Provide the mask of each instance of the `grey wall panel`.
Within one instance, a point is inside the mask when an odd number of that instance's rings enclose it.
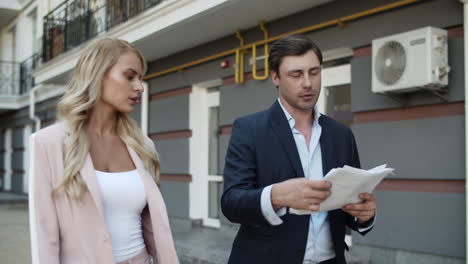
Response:
[[[189,138],[185,139],[181,139],[161,140],[155,141],[155,145],[160,157],[161,163],[161,173],[178,174],[190,174],[189,165]]]
[[[405,106],[390,96],[372,93],[372,67],[371,56],[353,59],[351,63],[352,80],[351,99],[353,112],[402,107]],[[445,96],[451,102],[464,100],[464,85],[463,46],[463,38],[449,39],[449,64],[451,67],[451,71],[449,75],[449,81],[448,90]],[[440,103],[444,102],[441,99],[426,91],[398,95],[399,100],[406,102],[406,106],[411,106],[429,104]]]
[[[141,104],[139,104],[135,106],[133,111],[129,114],[130,117],[135,120],[140,127],[141,127]]]
[[[259,81],[250,80],[241,85],[237,85],[235,84],[221,87],[220,94],[220,118],[219,122],[221,126],[226,125],[231,125],[236,118],[249,114],[264,110],[270,107],[278,97],[277,88],[272,84],[271,80]]]
[[[453,101],[460,100],[464,100],[464,72],[464,38],[453,38],[448,40],[449,52],[448,57],[449,63],[451,70],[449,74],[449,98]]]
[[[370,259],[371,263],[386,264],[394,264],[398,263],[407,264],[407,263],[414,264],[466,264],[466,260],[464,258],[450,257],[442,255],[435,255],[431,253],[416,252],[412,251],[402,250],[387,248],[377,247],[366,245],[358,245],[354,243],[351,250],[352,254],[358,256],[362,259]]]
[[[423,2],[388,12],[347,23],[344,28],[334,26],[307,34],[324,50],[332,49],[340,47],[357,47],[370,44],[372,39],[378,38],[426,26],[446,27],[463,24],[462,4],[457,1],[436,0]],[[396,0],[376,0],[372,1],[362,0],[355,0],[351,2],[347,0],[339,0],[332,3],[314,8],[270,22],[266,23],[266,27],[269,31],[269,36],[274,36],[341,17],[367,10],[387,4],[396,2]],[[148,72],[157,72],[223,51],[238,47],[239,43],[234,32],[228,36],[161,59],[151,63]],[[190,75],[174,74],[169,78],[159,77],[155,79],[155,85],[151,84],[151,91],[164,90],[173,80],[174,84],[173,88],[194,83],[191,79],[183,80]],[[242,31],[246,44],[263,39],[263,32],[257,27]],[[220,60],[215,62],[215,68],[219,68],[218,64]],[[206,73],[204,80],[211,75]],[[213,76],[225,76],[221,73]],[[156,87],[160,84],[160,88]]]
[[[24,170],[23,165],[23,160],[25,153],[26,152],[21,151],[19,152],[12,152],[12,163],[11,165],[13,170]]]
[[[34,129],[35,127],[35,122],[29,119],[29,116],[24,116],[14,117],[13,114],[3,118],[4,119],[0,118],[0,130],[7,128],[12,128],[20,126],[24,126],[30,124]],[[55,119],[55,110],[51,110],[47,111],[45,111],[35,114],[43,121],[47,121],[53,119]],[[45,118],[45,116],[51,116],[52,114],[49,113],[53,113],[53,115],[54,116],[49,118]]]
[[[23,193],[23,174],[12,174],[11,185],[11,191],[17,193]]]
[[[363,169],[386,163],[396,169],[395,176],[390,176],[397,178],[432,179],[464,179],[465,162],[464,140],[464,116],[452,116],[438,118],[362,124],[353,124],[353,129],[357,142]]]
[[[437,193],[431,193],[389,192],[377,191],[375,193],[378,205],[377,220],[376,224],[373,230],[364,237],[353,232],[353,242],[398,249],[404,249],[409,251],[424,252],[433,254],[460,257],[464,257],[465,253],[465,195],[461,194]]]
[[[26,106],[18,110],[10,111],[3,115],[0,115],[0,129],[6,127],[13,127],[27,124],[33,122],[29,118],[29,106]],[[55,118],[56,114],[56,105],[59,97],[55,97],[42,102],[36,104],[36,115],[42,120],[49,120]]]
[[[149,133],[153,133],[171,131],[184,130],[189,129],[189,95],[188,94],[172,97],[151,101],[149,107]]]
[[[19,148],[24,146],[24,141],[23,137],[24,129],[13,129],[12,132],[12,148]]]
[[[323,50],[336,48],[346,46],[353,47],[357,47],[370,44],[372,39],[378,38],[403,32],[427,26],[444,27],[463,24],[463,20],[462,5],[454,1],[437,0],[439,1],[430,1],[410,6],[362,19],[356,20],[346,24],[346,27],[342,28],[335,26],[325,30],[316,31],[308,34]],[[385,4],[397,1],[366,1],[364,0],[352,1],[341,0],[334,3],[306,11],[303,14],[297,15],[296,25],[304,26],[317,24],[335,18],[348,15],[375,7],[379,7]]]
[[[161,191],[168,211],[169,217],[185,218],[189,218],[189,183],[185,182],[177,182],[161,181]]]
[[[220,66],[220,62],[224,60],[230,60],[230,65],[234,65],[234,58],[231,56],[225,58],[202,64],[195,67],[189,68],[181,72],[172,73],[167,75],[162,76],[148,81],[150,89],[150,93],[154,93],[169,90],[186,86],[190,86],[194,84],[206,81],[218,79],[234,75],[234,69],[230,67],[226,69],[222,69]],[[201,58],[202,56],[198,54],[197,58]],[[187,58],[184,62],[190,62]],[[212,50],[210,54],[215,54]]]

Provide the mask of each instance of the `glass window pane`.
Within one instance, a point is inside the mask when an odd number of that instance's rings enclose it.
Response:
[[[209,204],[208,217],[218,219],[219,217],[219,196],[220,196],[219,192],[220,188],[219,189],[220,182],[214,182],[210,181],[208,184],[210,185],[208,186],[209,192]]]
[[[209,110],[209,154],[208,152],[209,158],[209,175],[219,175],[218,160],[219,157],[218,152],[219,142],[218,123],[219,107],[210,107]]]

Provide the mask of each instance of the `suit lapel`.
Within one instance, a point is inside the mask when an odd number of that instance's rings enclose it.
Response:
[[[332,168],[332,148],[333,148],[332,144],[332,140],[331,135],[329,130],[328,132],[328,126],[323,122],[324,118],[320,118],[319,121],[320,127],[321,125],[322,130],[320,138],[320,142],[322,158],[322,164],[323,176],[325,176]]]
[[[304,173],[302,167],[300,159],[290,126],[282,109],[277,100],[270,109],[270,115],[269,119],[271,127],[277,136],[287,154],[288,157],[296,173],[297,177],[304,177]]]
[[[84,165],[83,166],[80,170],[80,174],[83,179],[85,182],[92,197],[101,216],[104,216],[103,212],[103,208],[99,187],[97,181],[97,177],[95,171],[89,151],[86,156]]]

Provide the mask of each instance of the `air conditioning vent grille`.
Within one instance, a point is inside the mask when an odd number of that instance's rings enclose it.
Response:
[[[393,85],[397,83],[400,79],[405,71],[407,60],[406,53],[404,48],[399,42],[393,41],[388,41],[380,47],[375,58],[375,72],[377,77],[380,82],[386,85]]]

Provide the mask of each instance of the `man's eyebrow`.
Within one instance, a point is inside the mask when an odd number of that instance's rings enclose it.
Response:
[[[290,74],[297,73],[301,73],[304,71],[301,69],[293,69],[291,70],[290,70],[286,73]],[[316,66],[309,68],[309,70],[307,71],[319,70],[323,67],[321,66]]]
[[[295,73],[300,73],[304,72],[300,69],[292,69],[294,70],[290,70],[286,73],[290,74]]]
[[[311,70],[318,70],[322,68],[321,64],[320,66],[316,66],[309,69]]]

